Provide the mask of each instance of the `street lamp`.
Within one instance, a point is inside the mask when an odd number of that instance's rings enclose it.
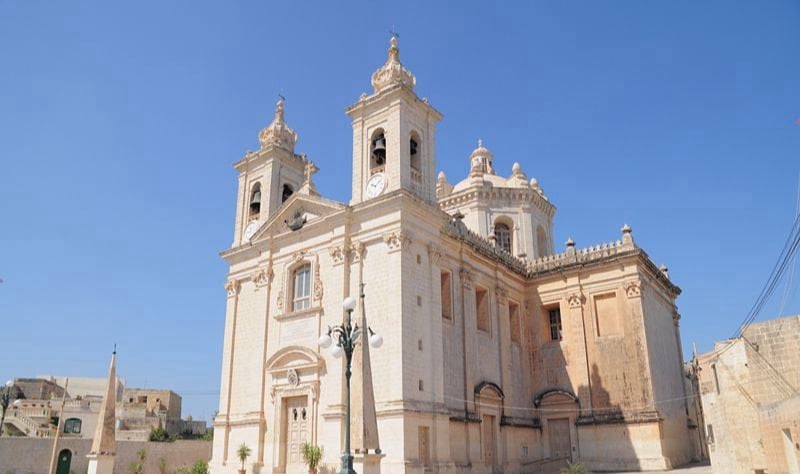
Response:
[[[357,323],[351,325],[351,315],[357,304],[356,299],[350,296],[343,301],[343,308],[346,313],[345,324],[328,328],[328,332],[320,337],[318,342],[321,348],[325,349],[331,346],[335,339],[336,343],[331,352],[335,358],[341,358],[344,354],[346,363],[345,375],[346,379],[346,392],[345,396],[346,410],[346,417],[345,424],[346,430],[344,451],[342,455],[342,467],[339,474],[356,474],[353,468],[353,457],[350,450],[350,387],[352,355],[362,333],[363,329],[358,327]],[[382,345],[383,341],[382,337],[367,326],[369,334],[369,344],[376,349]],[[360,296],[363,302],[363,284]]]
[[[4,424],[4,422],[10,401],[10,395],[11,389],[14,384],[12,380],[10,380],[5,383],[3,394],[0,397],[0,406],[2,406],[2,415],[0,415],[0,436],[2,436]]]

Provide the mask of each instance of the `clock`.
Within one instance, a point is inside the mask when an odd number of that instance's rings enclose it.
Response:
[[[258,229],[259,227],[257,220],[249,223],[246,227],[244,231],[244,239],[245,241],[249,241]]]
[[[368,180],[366,188],[366,194],[368,198],[373,198],[378,196],[385,190],[386,184],[386,176],[382,173],[376,173]]]

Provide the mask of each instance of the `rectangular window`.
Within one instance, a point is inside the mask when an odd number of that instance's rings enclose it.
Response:
[[[475,289],[477,324],[477,329],[488,333],[491,331],[491,327],[489,307],[489,299],[487,290],[479,288]]]
[[[603,336],[622,335],[623,331],[617,304],[616,293],[608,293],[594,296],[595,316],[598,337]]]
[[[295,270],[294,276],[293,297],[293,311],[299,311],[307,309],[310,307],[311,299],[311,272],[310,265],[305,265]]]
[[[519,305],[513,302],[509,302],[509,317],[510,335],[511,341],[516,343],[520,343],[521,339],[521,333],[519,313]]]
[[[443,271],[441,274],[441,299],[442,317],[445,319],[451,320],[453,316],[452,313],[452,294],[451,273]]]
[[[714,435],[713,428],[712,424],[708,424],[706,428],[706,433],[707,443],[712,444],[714,444]]]
[[[549,327],[550,336],[550,340],[554,341],[558,341],[562,340],[562,326],[560,308],[557,307],[547,310]]]

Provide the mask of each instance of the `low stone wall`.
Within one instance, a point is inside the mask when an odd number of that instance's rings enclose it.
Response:
[[[132,472],[130,468],[131,464],[137,461],[137,452],[144,449],[146,453],[144,473],[159,473],[160,458],[164,458],[167,463],[167,472],[173,473],[179,468],[193,465],[197,460],[209,461],[211,457],[211,442],[198,440],[178,440],[180,441],[162,443],[156,442],[118,441],[114,474],[127,474]],[[49,466],[53,440],[46,438],[15,438],[0,438],[0,473],[27,474],[46,474]],[[58,452],[67,449],[71,451],[72,456],[70,472],[76,474],[86,474],[88,467],[88,461],[86,457],[91,447],[91,439],[67,439],[59,440]]]

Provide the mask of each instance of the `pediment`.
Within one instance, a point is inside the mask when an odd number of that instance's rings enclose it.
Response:
[[[262,225],[255,233],[251,239],[254,242],[268,236],[280,234],[291,231],[288,225],[291,221],[299,216],[300,220],[305,219],[303,227],[311,225],[329,215],[335,213],[344,209],[346,205],[314,195],[308,195],[296,193],[286,201],[276,214]]]
[[[267,371],[271,373],[285,371],[290,369],[317,368],[322,367],[323,361],[317,353],[306,347],[294,345],[282,348],[267,360]]]

